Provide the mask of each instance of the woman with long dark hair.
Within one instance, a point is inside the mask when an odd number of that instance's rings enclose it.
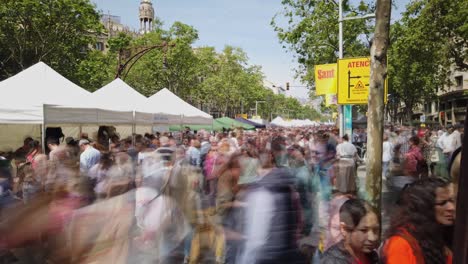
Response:
[[[366,202],[359,199],[349,199],[341,206],[339,214],[340,220],[340,229],[343,239],[339,242],[328,249],[324,254],[320,263],[325,264],[371,264],[378,263],[378,257],[375,250],[378,245],[380,228],[377,214],[375,209]]]
[[[418,264],[431,264],[452,263],[451,247],[455,217],[455,210],[453,188],[452,184],[439,179],[430,178],[425,180],[416,181],[404,189],[398,202],[398,207],[396,213],[392,219],[391,226],[387,233],[387,239],[383,246],[383,262],[388,263],[409,264],[413,263]]]

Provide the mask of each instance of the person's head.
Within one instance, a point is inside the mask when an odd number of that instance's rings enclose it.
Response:
[[[379,219],[375,209],[369,204],[363,200],[357,199],[349,199],[340,207],[340,231],[343,236],[345,245],[348,250],[351,249],[355,255],[359,255],[360,252],[365,254],[370,253],[378,247],[380,230]]]
[[[199,148],[198,149],[202,146],[201,145],[200,141],[196,139],[192,139],[191,142],[191,146],[195,148]]]
[[[447,133],[449,134],[453,133],[454,129],[455,128],[451,125],[448,125],[447,128]]]
[[[410,146],[419,146],[420,140],[418,136],[412,136],[409,140]]]
[[[83,151],[87,149],[90,145],[90,144],[89,140],[85,139],[82,139],[80,140],[78,145],[79,145],[81,151]]]
[[[453,188],[452,184],[441,179],[431,178],[432,179],[419,180],[405,187],[401,194],[398,202],[399,206],[400,216],[404,216],[404,220],[416,227],[430,223],[434,223],[439,225],[450,226],[454,224],[455,216],[455,212]],[[401,221],[401,217],[396,219],[397,220]]]
[[[24,144],[23,146],[27,148],[29,148],[30,144],[30,143],[34,141],[31,137],[26,137],[23,142]]]
[[[287,160],[287,145],[286,138],[285,138],[281,136],[277,136],[273,138],[271,142],[271,152],[275,160],[276,166],[280,167],[284,165],[286,165],[285,164]]]
[[[40,149],[40,142],[37,140],[32,140],[34,141],[30,141],[29,144],[29,148],[30,152],[35,151],[39,151]]]
[[[330,143],[324,142],[318,142],[320,143],[316,144],[315,149],[311,154],[313,158],[319,162],[324,162],[328,161],[332,159],[336,156],[336,146]]]
[[[112,154],[110,153],[102,153],[100,159],[100,164],[101,164],[103,169],[109,169],[112,165],[114,160]]]
[[[76,141],[73,137],[67,137],[65,140],[67,146],[76,146],[77,142]]]
[[[295,144],[288,148],[288,154],[290,161],[293,161],[300,162],[304,161],[305,154],[305,150],[300,145],[296,144]]]
[[[88,139],[89,141],[89,138],[88,133],[83,132],[82,134],[81,132],[80,138],[83,139]]]
[[[451,183],[435,178],[431,178],[423,180],[419,180],[411,184],[404,188],[397,203],[398,205],[396,212],[392,215],[391,226],[388,231],[387,236],[398,235],[402,228],[406,229],[418,242],[421,247],[426,263],[430,264],[435,263],[444,263],[446,258],[444,247],[448,246],[452,243],[453,229],[455,218],[455,209],[453,187]]]
[[[47,147],[51,150],[52,150],[58,147],[60,143],[58,138],[54,138],[52,137],[47,139]]]
[[[169,146],[169,138],[165,136],[161,136],[163,137],[160,137],[159,141],[161,146],[165,147]]]
[[[217,144],[218,148],[218,152],[224,154],[226,154],[230,152],[231,148],[231,146],[228,140],[227,139],[223,139]]]
[[[348,142],[349,140],[349,136],[346,134],[342,137],[343,141],[344,141]]]

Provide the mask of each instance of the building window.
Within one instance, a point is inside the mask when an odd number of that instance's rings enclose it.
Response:
[[[97,42],[95,46],[95,49],[100,51],[104,51],[104,43],[102,42]]]
[[[457,88],[461,89],[463,85],[463,77],[461,74],[460,76],[456,76],[455,79],[455,84]]]

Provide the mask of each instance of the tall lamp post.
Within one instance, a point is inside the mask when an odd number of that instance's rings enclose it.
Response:
[[[126,68],[128,67],[128,69],[122,79],[126,78],[126,77],[132,68],[138,60],[150,51],[157,49],[162,49],[164,53],[163,61],[163,65],[165,68],[167,63],[166,60],[166,54],[168,47],[173,47],[176,45],[173,43],[170,44],[164,41],[164,42],[158,45],[147,47],[138,52],[128,59],[125,63],[121,64],[121,58],[122,50],[120,50],[119,55],[119,60],[118,64],[119,64],[115,78],[122,78],[122,76]]]
[[[255,115],[258,116],[258,103],[265,103],[265,101],[255,101]]]

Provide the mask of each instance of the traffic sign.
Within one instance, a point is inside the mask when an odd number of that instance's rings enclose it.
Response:
[[[425,123],[426,121],[426,116],[425,115],[421,115],[420,118],[420,123]]]
[[[362,57],[360,58],[347,58],[338,60],[338,104],[367,104],[368,102],[369,87],[370,81],[370,57]],[[386,79],[385,84],[384,100],[387,101],[387,81]]]

